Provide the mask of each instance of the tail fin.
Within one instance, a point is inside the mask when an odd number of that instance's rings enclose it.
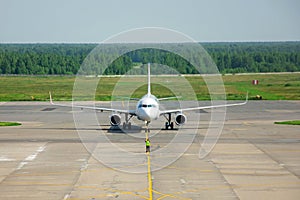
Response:
[[[150,96],[151,94],[151,87],[150,74],[150,63],[148,63],[148,91],[147,95]]]

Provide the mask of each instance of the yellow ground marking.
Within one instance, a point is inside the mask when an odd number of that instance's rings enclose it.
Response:
[[[253,124],[248,122],[243,122],[244,125],[248,125],[248,126]]]
[[[152,183],[153,185],[152,181],[151,168],[150,153],[151,152],[147,152],[147,170],[148,184],[148,188],[149,198],[147,199],[152,200],[153,200],[153,192]],[[146,127],[145,136],[147,140],[148,138],[148,130]]]
[[[233,131],[245,131],[249,129],[247,129],[239,128],[230,129]]]
[[[148,185],[148,190],[149,196],[148,200],[153,200],[153,193],[156,192],[154,193],[158,194],[162,196],[157,199],[160,200],[165,198],[168,197],[175,199],[188,200],[190,200],[190,198],[185,198],[181,197],[171,194],[166,194],[153,190],[153,184],[152,180],[151,167],[150,152],[147,152],[147,167]],[[145,134],[145,138],[148,139],[148,129],[146,129]]]
[[[148,130],[146,128],[145,134],[145,138],[148,139]]]
[[[148,151],[147,155],[147,159],[148,171],[147,175],[148,173],[148,186],[149,200],[152,200],[153,198],[153,193],[152,182],[151,169],[150,154]]]
[[[191,200],[191,198],[186,198],[178,196],[177,196],[174,194],[166,194],[153,190],[154,193],[161,195],[159,198],[156,199],[159,200],[169,197],[174,199],[187,200]],[[183,192],[178,192],[176,193],[180,194]]]
[[[135,194],[135,192],[125,191],[116,191],[119,193],[113,194],[102,194],[87,196],[81,198],[75,197],[69,197],[66,199],[71,200],[82,200],[98,198],[103,199],[107,199],[108,197],[113,198],[111,197],[116,197],[116,195],[120,196],[121,195],[129,195],[142,198],[142,199],[146,199],[146,200],[149,198],[138,194]]]
[[[275,187],[287,186],[285,187],[294,186],[299,186],[299,182],[289,182],[281,183],[277,182],[275,183],[269,183],[263,184],[265,183],[251,184],[227,185],[222,185],[211,187],[203,187],[194,189],[190,189],[176,192],[176,193],[171,194],[170,192],[169,194],[160,192],[155,190],[151,190],[154,191],[152,192],[161,196],[156,199],[158,200],[162,200],[166,198],[176,199],[183,200],[190,200],[191,198],[182,197],[177,195],[192,193],[198,193],[202,191],[217,190],[221,190],[229,188],[235,189],[244,188],[268,187],[272,187],[277,186]],[[130,191],[113,190],[109,188],[97,188],[98,190],[102,190],[106,191],[113,192],[120,194],[130,195],[139,197],[142,199],[151,199],[147,197]],[[69,197],[68,200],[79,200],[97,198],[106,198],[110,195],[104,194],[99,195],[81,198]],[[96,189],[96,186],[80,186],[77,188],[92,188]],[[143,192],[147,190],[142,190],[144,191],[135,191],[138,192]]]
[[[143,193],[147,191],[147,188],[143,189],[144,190],[130,191],[122,190],[107,188],[102,188],[95,186],[91,185],[86,185],[84,186],[76,186],[76,188],[85,189],[90,189],[107,192],[112,194],[96,194],[92,196],[84,196],[86,197],[77,198],[69,197],[68,200],[83,199],[101,198],[103,198],[112,197],[118,195],[129,195],[137,197],[148,200],[149,199],[148,197],[138,193]]]

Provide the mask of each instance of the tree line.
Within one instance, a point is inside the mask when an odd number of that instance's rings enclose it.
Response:
[[[221,73],[239,73],[262,72],[291,72],[300,71],[300,42],[257,42],[223,43],[200,43],[211,57],[216,64]],[[48,75],[73,75],[77,73],[81,65],[90,52],[98,45],[95,44],[0,44],[0,74]],[[174,67],[179,72],[183,74],[192,74],[199,73],[191,65],[188,61],[173,53],[150,48],[148,49],[142,49],[130,52],[118,58],[104,71],[94,71],[94,73],[101,74],[123,74],[133,67],[141,63],[159,63],[165,65]],[[97,68],[97,58],[93,63],[89,63],[95,68]]]

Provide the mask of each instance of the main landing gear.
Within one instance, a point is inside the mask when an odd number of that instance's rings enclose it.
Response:
[[[134,116],[132,115],[130,115],[130,118],[126,112],[125,117],[125,122],[123,122],[123,124],[122,128],[125,129],[131,130],[132,126],[131,128],[131,122],[128,121]]]
[[[167,119],[167,122],[165,124],[165,129],[168,130],[170,128],[172,131],[174,128],[174,122],[171,122],[171,113],[169,113],[163,116]],[[166,116],[167,115],[169,116]]]
[[[131,130],[131,122],[125,123],[127,122],[123,122],[122,128],[125,129]]]

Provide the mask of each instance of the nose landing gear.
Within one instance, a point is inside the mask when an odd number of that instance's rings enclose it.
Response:
[[[145,123],[146,129],[145,127],[146,138],[148,138],[148,135],[146,134],[150,133],[149,124],[150,122],[149,121],[145,121]]]

